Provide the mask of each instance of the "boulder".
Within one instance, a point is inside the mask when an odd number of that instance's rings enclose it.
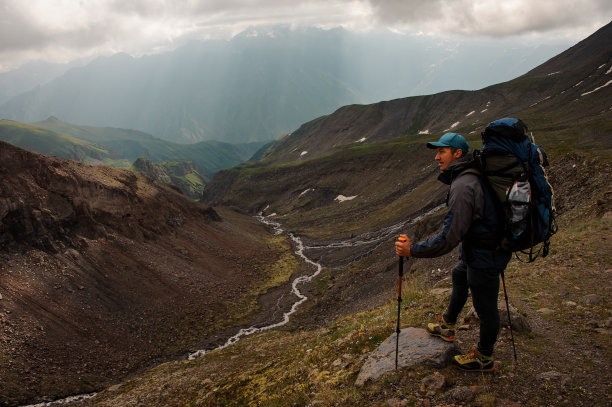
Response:
[[[457,345],[429,335],[425,329],[409,327],[401,330],[399,336],[398,369],[416,365],[426,365],[441,368],[445,367],[450,361],[452,356],[459,353]],[[358,387],[362,385],[368,380],[376,379],[387,373],[392,372],[395,368],[396,344],[397,334],[393,333],[375,350],[371,353],[362,368],[355,383]]]
[[[512,324],[512,329],[516,332],[531,332],[532,330],[531,326],[529,322],[525,316],[520,313],[512,304],[509,304],[511,322]],[[498,303],[498,307],[500,322],[500,327],[505,327],[509,326],[508,311],[504,299],[501,299]]]
[[[596,294],[590,294],[581,298],[581,300],[584,304],[589,305],[598,305],[602,303],[604,298]]]

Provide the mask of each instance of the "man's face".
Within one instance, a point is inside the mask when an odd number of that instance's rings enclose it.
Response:
[[[458,149],[453,152],[450,147],[436,147],[436,154],[435,159],[439,164],[440,170],[443,171],[447,168],[449,164],[462,156],[462,150]]]

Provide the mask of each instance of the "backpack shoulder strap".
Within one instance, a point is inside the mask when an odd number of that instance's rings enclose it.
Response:
[[[485,196],[485,203],[488,199],[492,206],[492,210],[496,213],[499,225],[499,230],[494,230],[476,235],[471,236],[463,240],[462,244],[467,253],[469,253],[476,247],[491,250],[495,250],[499,249],[499,244],[503,235],[505,226],[504,215],[504,211],[501,204],[498,200],[487,178],[479,168],[472,167],[464,170],[457,176],[459,177],[466,174],[473,174],[477,176]]]
[[[479,169],[472,167],[473,168],[468,168],[460,172],[457,178],[463,175],[468,174],[473,174],[478,176],[482,176],[483,175],[481,171]]]

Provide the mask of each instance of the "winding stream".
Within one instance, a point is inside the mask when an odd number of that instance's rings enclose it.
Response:
[[[295,246],[295,253],[306,263],[312,266],[315,271],[311,274],[295,278],[291,285],[291,293],[298,298],[288,311],[284,312],[282,320],[262,327],[253,326],[241,329],[223,344],[213,350],[222,349],[234,344],[244,337],[283,326],[289,322],[290,316],[296,312],[300,305],[308,299],[298,288],[299,284],[310,282],[321,273],[323,266],[318,262],[311,259],[304,254],[305,250],[316,252],[319,251],[342,250],[366,245],[365,253],[344,262],[345,266],[357,261],[371,253],[382,244],[392,239],[400,233],[404,232],[421,219],[442,209],[444,205],[435,207],[423,214],[409,220],[392,225],[373,232],[367,232],[350,238],[346,240],[309,246],[305,246],[301,238],[291,233],[288,234]],[[64,405],[79,401],[83,401],[93,398],[97,393],[72,396],[64,399],[25,406],[23,407],[44,407]],[[272,227],[276,236],[284,232],[281,224],[262,216],[255,216],[259,221]],[[211,350],[202,349],[188,355],[188,360],[192,360],[202,356]]]
[[[290,233],[289,235],[293,242],[296,248],[295,253],[315,269],[314,273],[307,275],[298,277],[293,280],[291,292],[298,298],[293,304],[289,311],[285,311],[281,321],[261,327],[256,327],[242,328],[222,345],[212,350],[222,349],[238,342],[241,338],[282,326],[288,323],[292,314],[296,312],[299,306],[308,299],[298,288],[300,284],[312,281],[322,270],[322,265],[306,257],[304,253],[304,244],[300,238]],[[63,399],[50,402],[45,402],[22,407],[45,407],[65,405],[73,402],[89,400],[94,397],[97,393],[92,393],[73,396]],[[261,216],[255,216],[259,221],[272,227],[275,235],[283,234],[284,231],[279,223]],[[188,355],[188,360],[192,360],[204,355],[209,351],[202,349]]]
[[[301,238],[291,233],[289,235],[295,245],[295,252],[304,262],[313,266],[315,270],[312,274],[295,278],[292,283],[291,291],[298,299],[289,310],[285,312],[281,321],[261,327],[252,327],[240,329],[238,333],[231,337],[222,345],[214,349],[222,349],[236,343],[243,337],[280,327],[288,323],[291,315],[295,313],[300,305],[308,299],[298,288],[299,284],[310,282],[321,273],[323,266],[305,255],[304,250],[316,251],[321,250],[338,250],[363,246],[367,246],[366,253],[351,261],[343,263],[345,267],[371,253],[382,244],[394,238],[421,219],[442,209],[445,205],[439,205],[421,215],[403,222],[398,223],[373,232],[367,232],[347,240],[310,246],[305,246]],[[283,234],[282,225],[261,215],[256,217],[259,221],[272,227],[275,235]],[[204,355],[207,350],[199,350],[190,354],[187,359],[191,360]]]
[[[288,323],[292,314],[296,312],[298,308],[308,298],[297,288],[300,284],[312,281],[322,270],[322,265],[306,257],[304,253],[305,248],[302,240],[291,233],[289,235],[296,247],[295,253],[307,263],[313,266],[315,270],[312,274],[295,278],[292,283],[292,287],[291,292],[299,299],[292,304],[291,310],[284,312],[282,321],[261,327],[252,327],[240,329],[238,333],[231,337],[222,345],[214,349],[222,349],[236,343],[243,337],[258,333],[279,327]],[[268,219],[262,216],[255,217],[263,223],[273,227],[275,235],[279,235],[284,231],[279,223]],[[199,350],[190,354],[188,359],[191,360],[204,355],[208,351],[204,350]]]

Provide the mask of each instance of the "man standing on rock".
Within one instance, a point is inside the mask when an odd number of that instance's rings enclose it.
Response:
[[[427,142],[427,147],[436,150],[435,160],[439,163],[441,173],[438,179],[442,182],[451,186],[447,199],[448,212],[445,216],[441,230],[438,234],[418,243],[412,243],[409,238],[404,242],[396,241],[396,255],[404,257],[429,258],[444,255],[461,243],[460,252],[460,259],[452,271],[452,291],[448,307],[435,323],[428,323],[427,330],[430,334],[450,342],[454,341],[457,318],[468,298],[468,288],[471,292],[473,305],[480,319],[480,341],[468,354],[454,356],[454,363],[463,370],[478,371],[494,371],[493,351],[499,330],[499,317],[497,305],[500,273],[504,270],[511,257],[511,253],[493,248],[491,244],[491,236],[498,236],[498,229],[503,226],[492,195],[481,176],[467,170],[471,165],[471,158],[468,154],[469,146],[464,137],[455,133],[446,133],[436,142]]]

